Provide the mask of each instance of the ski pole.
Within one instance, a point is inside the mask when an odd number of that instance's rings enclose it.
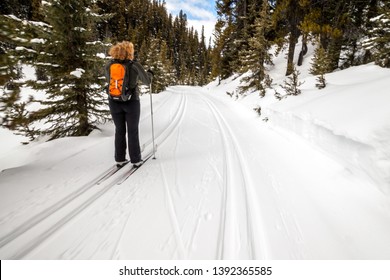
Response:
[[[156,159],[155,152],[155,144],[154,127],[153,109],[152,94],[152,87],[153,77],[151,77],[151,81],[149,86],[150,98],[151,116],[152,134],[153,153],[153,159]]]

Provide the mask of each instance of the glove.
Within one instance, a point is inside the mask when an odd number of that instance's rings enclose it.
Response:
[[[150,68],[149,70],[148,68],[147,73],[150,79],[152,79],[154,75],[154,73]]]

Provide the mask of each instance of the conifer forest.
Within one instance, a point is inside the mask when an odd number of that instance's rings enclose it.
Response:
[[[125,40],[134,42],[136,59],[146,68],[154,71],[153,92],[157,93],[172,85],[194,85],[203,86],[216,79],[221,80],[236,74],[248,73],[242,80],[241,93],[256,91],[263,97],[266,93],[266,89],[272,87],[272,81],[266,71],[273,64],[273,56],[286,49],[285,75],[294,81],[286,91],[296,95],[297,75],[310,43],[316,47],[311,73],[318,76],[318,88],[326,87],[325,74],[336,70],[373,62],[382,67],[390,68],[390,0],[215,0],[217,19],[212,38],[205,38],[204,30],[199,31],[190,26],[184,12],[174,15],[168,13],[165,0],[1,0],[0,8],[0,125],[27,136],[32,140],[45,134],[49,140],[67,136],[85,136],[110,118],[106,104],[104,66],[108,60],[107,53],[112,44]],[[35,79],[24,79],[21,69],[27,65],[34,68],[36,75]],[[21,90],[24,86],[42,92],[42,96],[23,96]],[[301,49],[296,49],[299,41]]]

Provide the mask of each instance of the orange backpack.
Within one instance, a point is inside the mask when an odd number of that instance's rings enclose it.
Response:
[[[132,92],[129,86],[129,71],[131,67],[132,63],[131,61],[123,62],[114,61],[110,63],[108,70],[109,74],[109,78],[108,93],[109,97],[117,101],[126,101],[130,99]]]

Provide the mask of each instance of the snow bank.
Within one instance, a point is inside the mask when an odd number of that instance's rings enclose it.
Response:
[[[28,142],[28,138],[21,136],[13,134],[13,132],[7,129],[0,127],[0,137],[1,141],[0,150],[0,172],[5,169],[14,167],[22,165],[27,162],[28,154],[25,148],[22,144],[24,142]]]
[[[305,94],[301,97],[295,98],[291,97],[267,107],[266,113],[272,125],[293,131],[330,154],[357,175],[365,175],[375,182],[383,192],[390,193],[390,111],[388,107],[390,103],[390,96],[387,91],[390,86],[390,70],[371,65],[363,65],[327,75],[328,86],[324,90],[307,89]]]

